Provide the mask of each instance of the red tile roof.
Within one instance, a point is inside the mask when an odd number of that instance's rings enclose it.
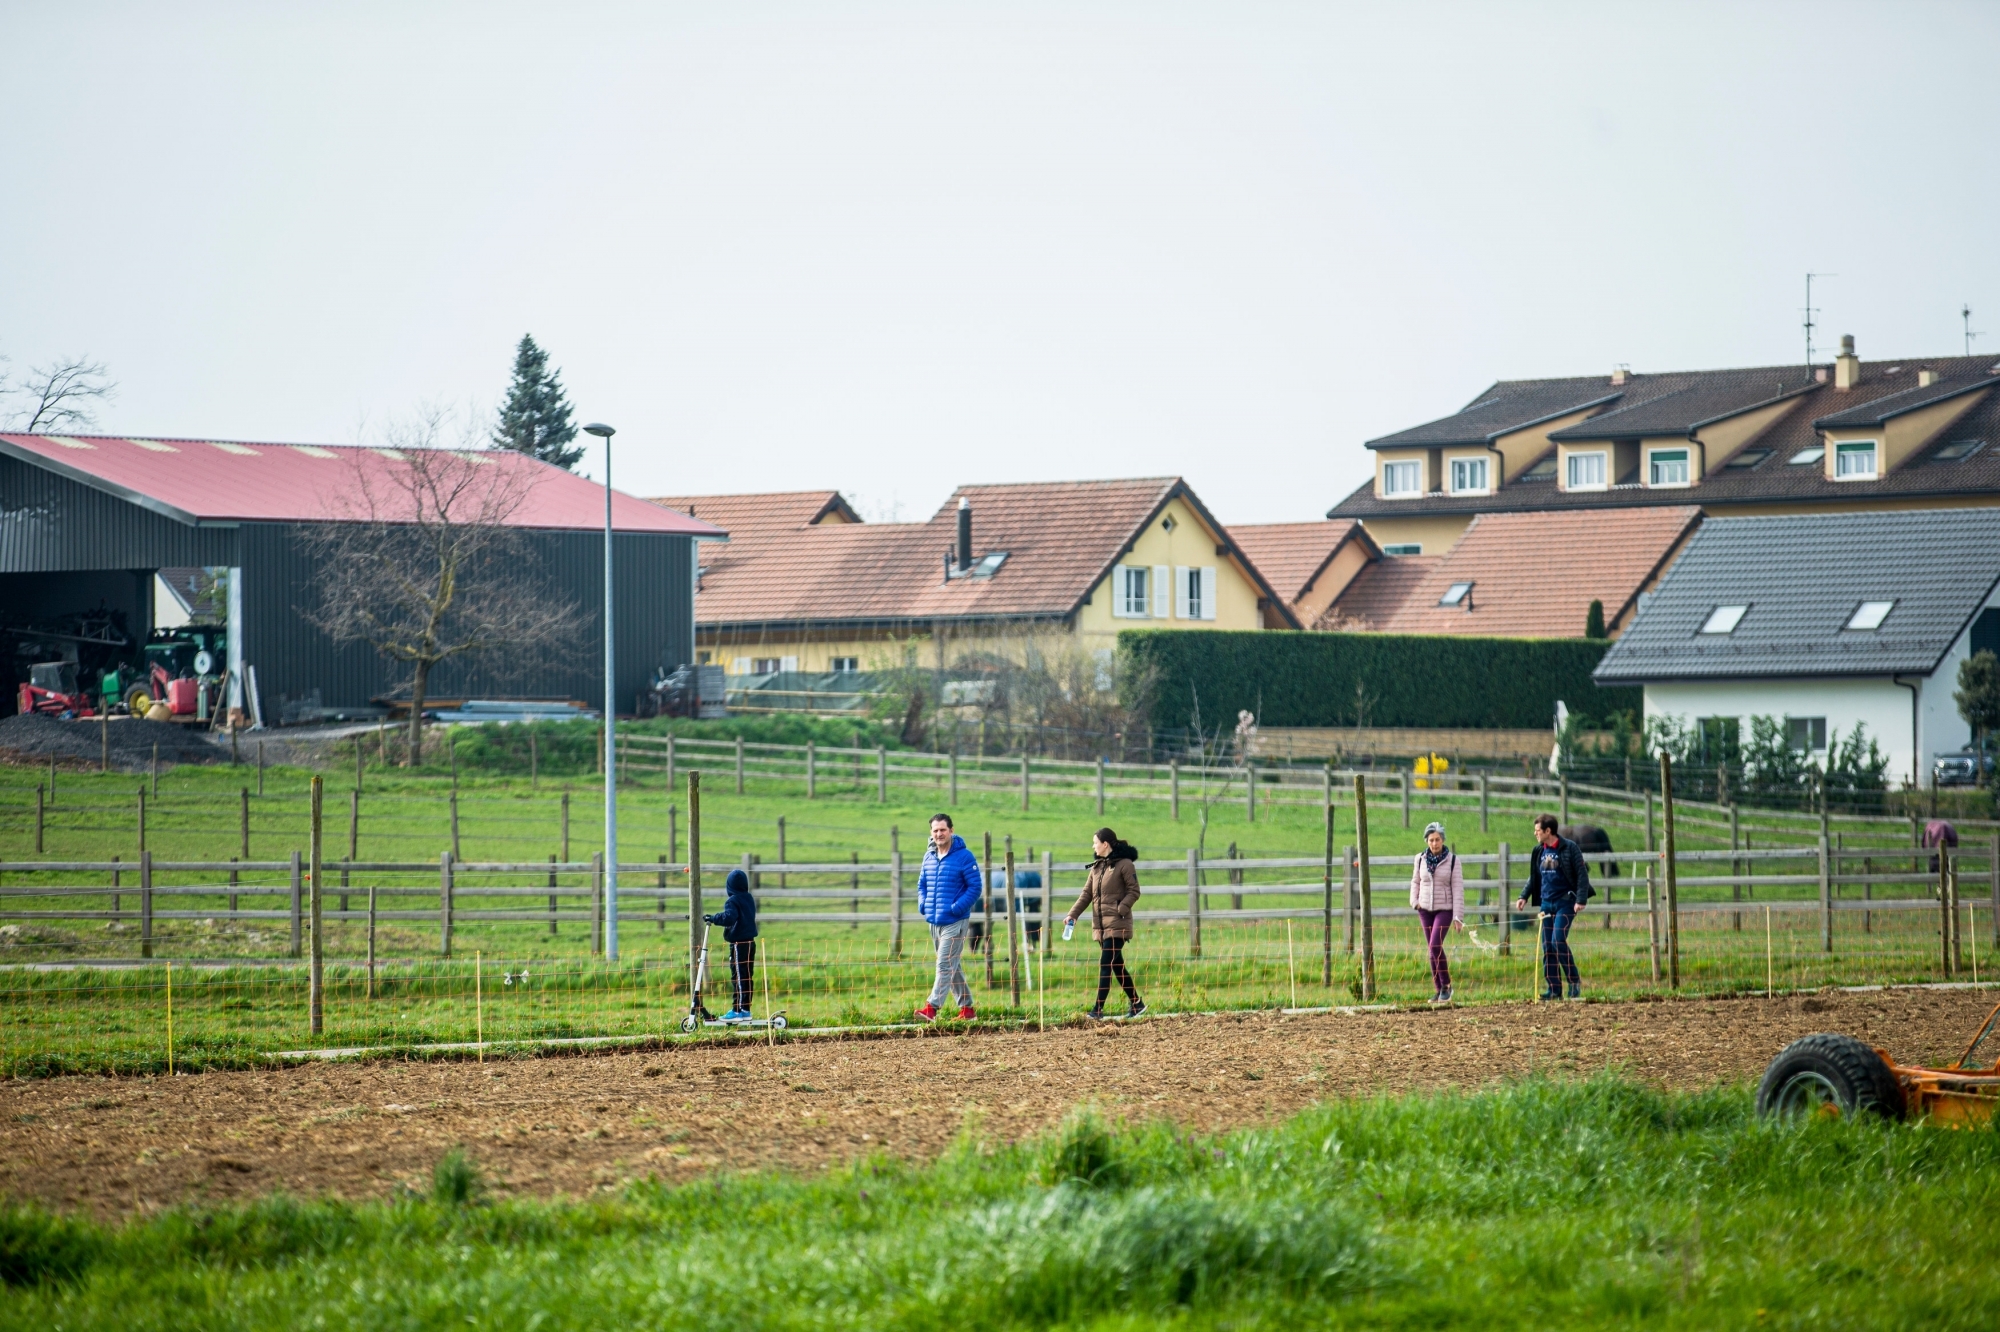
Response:
[[[201,521],[320,522],[350,517],[367,482],[383,480],[401,463],[395,450],[354,446],[247,443],[155,437],[69,436],[0,434],[0,452],[190,524]],[[532,490],[509,524],[526,528],[603,530],[604,489],[587,479],[511,450],[471,451],[470,456],[523,476]],[[720,537],[720,528],[614,491],[614,521],[618,530]],[[375,494],[393,493],[393,484]]]
[[[694,496],[672,496],[650,497],[648,502],[699,518],[729,532],[733,541],[752,535],[753,530],[788,530],[808,526],[834,515],[849,523],[861,520],[837,490],[808,491]]]
[[[1360,574],[1328,613],[1381,632],[1532,637],[1581,637],[1591,599],[1603,601],[1607,624],[1614,626],[1701,519],[1699,506],[1640,509],[1487,514],[1475,519],[1455,546],[1440,557],[1386,559]],[[1459,582],[1471,582],[1470,608],[1439,606],[1444,591]]]
[[[927,523],[811,523],[815,499],[834,492],[794,492],[766,496],[678,497],[673,500],[729,526],[730,545],[707,548],[695,615],[700,626],[794,623],[847,623],[957,619],[1058,618],[1073,614],[1143,526],[1171,499],[1181,495],[1223,535],[1179,477],[1124,480],[965,486],[956,491]],[[991,578],[945,578],[945,560],[956,541],[956,510],[961,496],[972,504],[974,560],[1004,550],[1008,556]]]
[[[1344,520],[1320,520],[1307,522],[1264,524],[1231,524],[1229,537],[1286,601],[1296,603],[1345,542],[1359,537],[1372,543],[1359,522]]]

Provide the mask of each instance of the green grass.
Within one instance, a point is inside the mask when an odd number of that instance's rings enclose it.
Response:
[[[111,1228],[22,1209],[0,1214],[0,1326],[29,1328],[582,1327],[957,1328],[1014,1327],[1353,1327],[1980,1328],[1999,1322],[2000,1135],[1863,1122],[1757,1122],[1744,1089],[1668,1096],[1608,1076],[1584,1083],[1532,1081],[1489,1091],[1326,1104],[1270,1129],[1206,1138],[1158,1124],[1108,1131],[1085,1111],[1040,1142],[982,1150],[971,1135],[934,1165],[874,1160],[819,1176],[726,1175],[673,1187],[643,1181],[618,1194],[559,1204],[486,1200],[463,1155],[442,1160],[430,1194],[364,1204],[273,1198],[243,1207],[175,1210]]]

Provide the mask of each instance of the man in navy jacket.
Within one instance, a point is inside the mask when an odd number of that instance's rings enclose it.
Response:
[[[1580,976],[1568,938],[1576,914],[1594,894],[1584,856],[1576,841],[1559,836],[1557,816],[1545,812],[1535,819],[1536,846],[1529,859],[1528,877],[1517,906],[1525,910],[1539,903],[1545,984],[1544,1001],[1563,998],[1562,985],[1566,980],[1569,998],[1580,998]]]
[[[957,999],[961,1021],[975,1017],[972,994],[960,964],[972,914],[980,903],[983,886],[978,862],[955,831],[950,815],[939,812],[930,822],[930,842],[918,878],[918,909],[929,926],[936,953],[935,983],[926,1002],[915,1013],[923,1022],[935,1021],[948,997]]]

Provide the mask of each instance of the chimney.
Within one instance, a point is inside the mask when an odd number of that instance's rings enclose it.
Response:
[[[1610,377],[1610,386],[1622,386],[1626,384],[1630,374],[1629,367],[1622,364],[1615,368]]]
[[[1940,377],[1937,370],[1930,368],[1921,368],[1918,373],[1918,387],[1927,387],[1937,383]]]
[[[1815,382],[1821,384],[1827,383],[1829,378],[1829,372],[1827,368],[1823,366],[1814,367],[1813,373]]]
[[[1855,353],[1855,340],[1853,335],[1842,335],[1841,350],[1834,367],[1834,382],[1837,390],[1847,390],[1856,386],[1861,380],[1861,365]]]
[[[964,573],[972,567],[972,515],[969,497],[961,496],[957,510],[957,560],[959,573]]]

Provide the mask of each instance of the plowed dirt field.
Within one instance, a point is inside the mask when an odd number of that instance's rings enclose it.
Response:
[[[1128,1026],[848,1039],[798,1039],[772,1047],[758,1040],[584,1056],[445,1063],[349,1063],[144,1079],[68,1078],[0,1083],[0,1195],[104,1215],[273,1192],[365,1198],[424,1183],[441,1153],[463,1144],[500,1193],[576,1196],[651,1175],[674,1181],[710,1170],[772,1167],[811,1170],[878,1152],[919,1159],[943,1150],[963,1128],[1007,1141],[1038,1133],[1085,1100],[1129,1121],[1162,1117],[1190,1129],[1219,1130],[1274,1120],[1321,1099],[1485,1083],[1532,1072],[1581,1077],[1609,1067],[1661,1088],[1692,1089],[1753,1080],[1785,1042],[1816,1030],[1847,1031],[1916,1061],[1954,1058],[1995,999],[1985,990],[1899,990],[1775,999],[1491,1006],[1433,1011],[1155,1018]]]

